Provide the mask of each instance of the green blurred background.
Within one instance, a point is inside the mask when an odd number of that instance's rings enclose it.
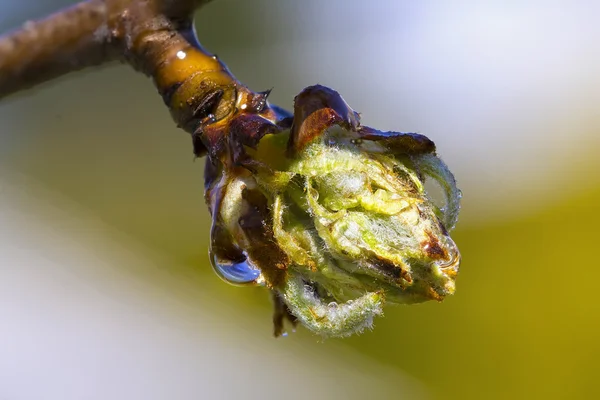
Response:
[[[453,236],[464,256],[456,294],[442,303],[388,308],[373,331],[351,339],[322,341],[302,329],[285,339],[271,339],[271,304],[265,290],[227,286],[212,273],[207,256],[209,218],[202,196],[202,160],[193,160],[190,137],[175,127],[150,81],[124,66],[115,65],[74,74],[0,102],[0,281],[0,398],[106,398],[424,398],[594,398],[599,395],[600,330],[598,292],[600,261],[593,255],[600,218],[600,159],[596,154],[600,140],[600,30],[597,23],[600,5],[593,1],[554,2],[398,1],[252,1],[216,0],[197,13],[197,32],[204,45],[225,61],[238,78],[257,91],[274,87],[271,100],[290,109],[294,95],[307,85],[321,83],[337,89],[362,116],[363,122],[376,128],[423,132],[437,143],[439,152],[455,173],[464,194],[462,217]],[[0,32],[73,2],[67,1],[1,0]]]

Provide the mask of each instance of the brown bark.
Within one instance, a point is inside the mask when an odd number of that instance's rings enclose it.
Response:
[[[158,16],[172,24],[169,27],[191,25],[191,16],[195,8],[211,0],[88,0],[54,14],[42,20],[26,23],[19,29],[0,38],[0,98],[70,72],[125,57],[126,46],[131,45],[132,30],[150,27],[149,22]]]
[[[20,90],[75,70],[113,60],[127,62],[135,69],[151,77],[177,125],[192,135],[195,155],[201,156],[209,152],[215,157],[226,152],[226,138],[232,125],[245,128],[234,130],[239,137],[233,142],[251,145],[267,131],[250,129],[264,123],[270,126],[290,118],[289,113],[268,104],[266,100],[268,93],[254,93],[238,81],[217,58],[202,49],[195,36],[192,20],[192,10],[211,0],[88,0],[40,21],[26,23],[23,28],[0,39],[0,98]],[[237,158],[243,152],[238,149],[234,152]]]

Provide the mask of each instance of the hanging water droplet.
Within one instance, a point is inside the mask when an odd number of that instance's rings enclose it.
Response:
[[[263,110],[266,104],[266,100],[264,99],[259,100],[255,105],[254,103],[254,108],[253,106],[255,112],[259,112]]]
[[[223,262],[222,260],[218,260],[216,256],[212,256],[211,259],[213,268],[219,277],[220,277],[227,282],[236,285],[241,285],[255,283],[260,283],[261,271],[252,266],[245,260],[241,262],[231,262],[233,261]]]

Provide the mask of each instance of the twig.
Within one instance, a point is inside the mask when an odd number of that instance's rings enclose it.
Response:
[[[88,66],[115,60],[129,63],[133,68],[151,77],[177,125],[193,135],[194,153],[198,156],[205,155],[208,148],[216,154],[222,151],[222,134],[235,112],[259,112],[274,122],[291,116],[275,107],[265,107],[267,93],[254,93],[240,83],[216,57],[203,50],[197,41],[192,21],[192,10],[211,0],[89,0],[38,22],[27,22],[21,30],[0,39],[0,98],[57,76]]]
[[[171,22],[171,28],[187,26],[191,26],[191,17],[193,10],[210,0],[88,0],[54,14],[40,21],[26,22],[21,28],[10,34],[0,37],[0,98],[65,74],[69,72],[115,60],[124,59],[126,47],[133,45],[131,31],[141,28],[138,24],[143,20],[147,22],[158,16]]]

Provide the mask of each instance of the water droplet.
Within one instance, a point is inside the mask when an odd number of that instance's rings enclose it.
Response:
[[[208,114],[204,120],[202,120],[202,124],[204,125],[211,124],[217,121],[215,115],[213,114]]]
[[[261,272],[249,264],[246,260],[237,263],[233,262],[227,262],[219,261],[215,255],[211,261],[214,269],[218,276],[227,282],[233,284],[241,285],[242,284],[257,283],[261,277]]]
[[[263,110],[266,104],[266,100],[259,100],[254,107],[254,111],[257,112],[259,112]]]
[[[334,309],[338,308],[338,303],[334,302],[330,302],[327,306],[332,309]]]

